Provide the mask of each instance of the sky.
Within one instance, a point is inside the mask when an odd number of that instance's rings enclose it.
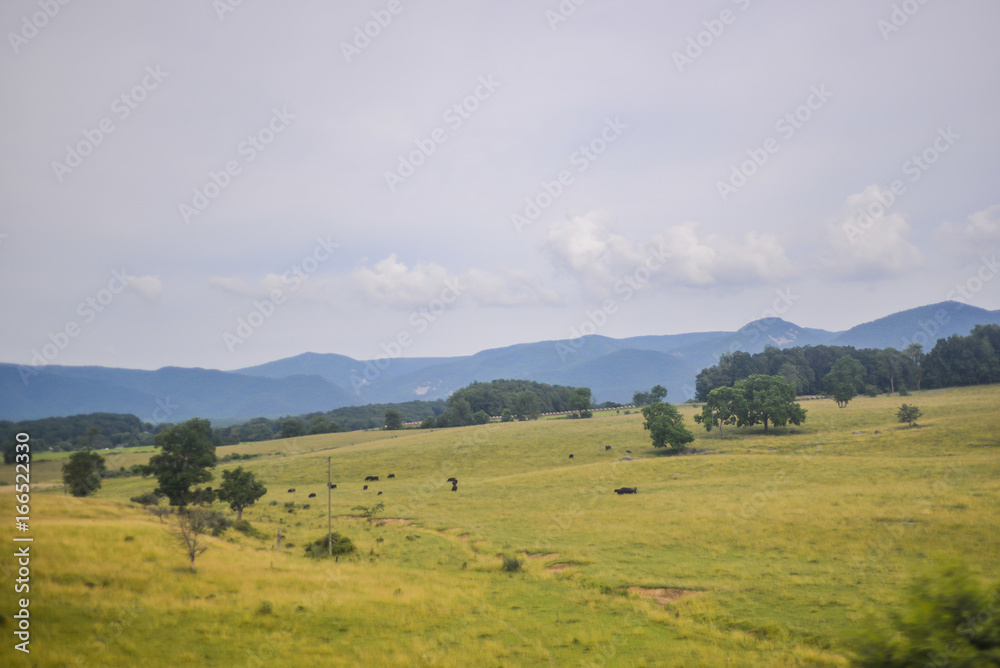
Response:
[[[21,364],[97,365],[147,369],[174,366],[238,369],[310,351],[370,358],[462,355],[518,343],[598,334],[613,337],[735,329],[773,314],[803,326],[837,331],[905,309],[954,299],[992,310],[1000,308],[1000,177],[999,4],[991,0],[814,2],[727,0],[697,3],[590,0],[481,2],[394,0],[348,2],[237,0],[129,1],[9,0],[0,6],[0,110],[0,361]]]

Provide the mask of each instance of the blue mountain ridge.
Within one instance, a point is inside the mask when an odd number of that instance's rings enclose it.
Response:
[[[345,406],[444,398],[472,382],[514,378],[556,384],[591,387],[595,401],[629,401],[634,391],[661,384],[669,390],[668,399],[678,403],[693,397],[695,375],[728,351],[760,352],[769,344],[780,348],[825,344],[846,346],[901,349],[915,341],[929,350],[937,339],[956,334],[967,335],[976,324],[1000,324],[1000,313],[956,302],[945,302],[903,311],[841,332],[804,328],[776,317],[754,321],[734,332],[708,332],[643,336],[615,339],[595,334],[574,339],[517,344],[465,356],[360,360],[337,354],[306,353],[235,371],[171,367],[151,371],[91,366],[27,367],[0,363],[0,419],[19,420],[97,412],[130,413],[150,422],[175,422],[197,416],[228,422],[261,416],[274,417],[324,411]]]

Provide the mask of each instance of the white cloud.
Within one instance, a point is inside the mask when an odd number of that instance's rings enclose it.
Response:
[[[617,232],[604,214],[591,213],[554,224],[550,227],[545,246],[557,267],[574,278],[590,297],[602,298],[611,294],[616,283],[644,267],[652,269],[650,281],[663,286],[676,285],[704,287],[728,284],[749,284],[782,279],[793,273],[793,266],[774,236],[755,232],[747,233],[741,242],[734,242],[719,234],[700,235],[701,223],[687,222],[668,228],[652,237],[647,243],[633,243]]]
[[[884,202],[889,201],[884,188],[874,184],[859,193],[853,194],[847,198],[839,213],[827,222],[827,246],[820,256],[823,265],[832,275],[842,278],[868,278],[900,275],[923,265],[923,256],[920,250],[907,240],[911,228],[904,215],[898,212],[887,211]]]
[[[163,285],[159,276],[139,276],[130,278],[127,286],[138,294],[147,301],[157,301],[163,293]]]
[[[935,237],[946,246],[951,248],[955,253],[963,255],[969,254],[978,255],[996,248],[1000,243],[1000,205],[993,205],[981,211],[974,213],[967,218],[968,224],[963,226],[948,222],[943,223],[935,232]]]
[[[350,274],[350,281],[356,292],[369,303],[402,308],[418,308],[440,298],[444,294],[467,298],[481,306],[526,306],[559,303],[560,299],[556,293],[543,287],[536,278],[523,272],[506,271],[498,273],[475,268],[463,274],[455,274],[435,263],[417,263],[411,268],[399,260],[397,254],[393,253],[371,266],[359,266]]]

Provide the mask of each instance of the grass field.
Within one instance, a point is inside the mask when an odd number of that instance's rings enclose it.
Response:
[[[312,666],[395,665],[848,666],[853,636],[873,612],[898,608],[907,582],[941,562],[958,557],[983,579],[1000,579],[1000,386],[914,393],[911,397],[857,398],[844,410],[828,400],[803,401],[808,420],[800,427],[772,430],[727,430],[725,440],[694,427],[692,406],[681,406],[699,454],[668,456],[651,448],[639,414],[500,424],[446,430],[333,434],[218,448],[218,454],[259,453],[265,456],[240,463],[266,482],[269,492],[243,516],[272,538],[263,541],[231,531],[210,544],[193,574],[166,525],[127,499],[155,486],[149,478],[108,479],[96,496],[79,500],[62,493],[59,457],[32,464],[31,655],[13,651],[16,564],[7,548],[0,560],[4,638],[0,664],[15,666]],[[331,459],[333,526],[357,543],[359,555],[332,563],[304,558],[303,545],[325,535],[327,458]],[[13,466],[0,468],[1,539],[13,546]],[[908,429],[895,422],[895,409],[904,402],[921,406],[920,428]],[[109,469],[145,462],[150,452],[108,452]],[[384,502],[383,522],[367,523],[352,507]],[[524,569],[511,575],[499,569],[503,554],[521,557]],[[637,486],[635,497],[611,493],[618,486]],[[365,475],[381,476],[363,492]],[[273,538],[280,528],[284,545],[278,551]],[[445,478],[460,479],[454,494]]]

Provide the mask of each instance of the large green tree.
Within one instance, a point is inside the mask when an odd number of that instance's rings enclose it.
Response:
[[[68,460],[62,467],[63,480],[67,487],[74,496],[83,497],[95,493],[102,485],[102,474],[105,470],[105,459],[97,453],[89,451],[78,451],[71,454]]]
[[[834,398],[839,407],[843,408],[864,388],[866,372],[864,365],[856,359],[848,355],[844,355],[835,362],[830,371],[823,379],[826,392]]]
[[[237,521],[242,520],[242,513],[244,509],[252,505],[268,491],[262,482],[257,480],[252,472],[246,471],[241,467],[235,469],[223,471],[222,476],[223,481],[218,490],[218,499],[227,503],[237,514]]]
[[[537,419],[541,412],[540,403],[537,395],[532,390],[525,390],[520,392],[516,395],[513,410],[514,414],[520,421]]]
[[[736,383],[734,387],[743,393],[745,400],[740,407],[737,419],[737,426],[750,426],[762,423],[766,434],[769,423],[775,426],[784,426],[789,423],[800,425],[805,419],[806,412],[795,400],[796,396],[795,389],[784,377],[756,374]]]
[[[170,505],[185,506],[196,499],[206,497],[201,490],[192,491],[191,486],[213,480],[212,468],[217,464],[216,447],[210,422],[202,418],[193,418],[183,423],[172,426],[157,434],[155,443],[162,451],[151,457],[149,463],[143,470],[144,475],[153,475],[158,481],[157,493],[168,498]]]
[[[646,406],[641,410],[645,418],[644,428],[650,432],[653,446],[659,448],[669,446],[676,451],[682,450],[686,444],[694,440],[693,434],[685,427],[683,417],[677,409],[672,404],[661,402],[656,402]]]
[[[714,426],[719,426],[720,434],[724,437],[723,426],[727,424],[736,424],[740,415],[746,412],[746,397],[743,391],[734,387],[721,387],[710,391],[701,413],[694,417],[695,422],[704,424],[707,431],[711,431]]]
[[[385,430],[400,430],[403,426],[403,419],[401,414],[397,411],[393,409],[387,409],[385,412]]]

